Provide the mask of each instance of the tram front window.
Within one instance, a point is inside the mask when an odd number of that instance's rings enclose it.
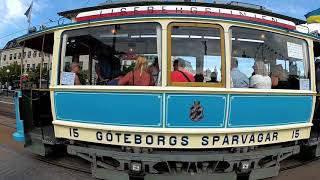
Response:
[[[231,71],[232,87],[237,88],[282,89],[310,90],[309,65],[309,61],[307,45],[306,41],[297,38],[270,32],[245,28],[233,27],[231,28],[232,36],[232,50]]]
[[[222,63],[221,42],[222,28],[215,25],[179,23],[174,23],[169,26],[169,30],[171,35],[169,42],[170,46],[169,57],[170,57],[169,62],[169,84],[175,86],[211,86],[222,87],[224,84],[224,67]]]
[[[65,85],[135,85],[139,86],[156,85],[160,85],[161,79],[160,69],[161,67],[160,55],[161,28],[159,24],[155,23],[138,23],[136,24],[125,24],[101,26],[68,31],[63,34],[63,40],[62,63],[60,80],[60,84]],[[151,81],[148,83],[143,83],[146,81]]]

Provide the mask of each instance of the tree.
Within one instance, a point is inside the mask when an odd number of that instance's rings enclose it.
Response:
[[[19,80],[21,75],[21,66],[16,62],[14,63],[4,67],[0,68],[0,81],[2,84],[6,84],[4,83],[9,82],[9,84],[13,84],[11,83],[15,80]],[[9,68],[10,72],[8,74],[7,71]]]
[[[37,84],[41,81],[39,81],[40,77],[40,68],[41,64],[39,63],[35,69],[32,69],[27,72],[28,76],[28,81],[34,83],[32,84]],[[42,70],[42,79],[44,79],[48,80],[48,72],[46,67],[45,66]]]

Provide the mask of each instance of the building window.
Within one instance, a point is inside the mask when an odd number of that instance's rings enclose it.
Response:
[[[35,69],[36,66],[34,65],[36,64],[32,64],[32,69]]]
[[[12,60],[13,56],[13,54],[10,54],[10,56],[9,60]]]
[[[28,58],[31,58],[31,51],[28,51]]]
[[[36,57],[37,55],[37,51],[34,51],[33,53],[33,57]]]
[[[3,60],[4,61],[6,61],[6,55],[4,55]]]
[[[41,51],[40,53],[39,51],[39,57],[43,56],[42,55]]]
[[[26,52],[23,52],[23,57],[25,60],[26,56]]]
[[[44,66],[42,67],[47,69],[48,67],[47,68],[48,64],[46,63],[45,63],[42,65]]]
[[[14,53],[14,59],[17,59],[17,53]]]
[[[204,86],[223,87],[225,83],[224,76],[224,64],[222,61],[224,55],[222,49],[223,49],[221,39],[223,39],[223,31],[221,27],[217,25],[200,24],[182,23],[173,23],[169,25],[169,47],[171,50],[168,56],[168,84],[174,86],[196,86],[200,87]]]
[[[19,53],[18,55],[18,59],[22,59],[21,58],[22,53]]]
[[[271,32],[239,27],[232,27],[232,49],[231,70],[232,88],[242,88],[273,89],[285,89],[310,90],[309,63],[308,46],[305,40],[292,37]]]

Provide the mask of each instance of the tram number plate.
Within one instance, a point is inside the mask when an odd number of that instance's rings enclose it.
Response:
[[[70,137],[77,138],[79,137],[79,129],[75,128],[69,128],[69,133]]]
[[[298,129],[294,130],[292,132],[292,139],[298,139],[300,135],[300,130]]]

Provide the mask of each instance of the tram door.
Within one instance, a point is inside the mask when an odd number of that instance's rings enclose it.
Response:
[[[52,57],[53,51],[53,33],[50,34],[44,34],[25,41],[20,44],[23,46],[21,61],[20,63],[21,67],[21,76],[20,80],[21,92],[21,96],[19,99],[19,105],[20,119],[23,120],[25,139],[25,147],[35,154],[44,155],[48,152],[42,142],[45,140],[49,141],[54,138],[54,134],[52,122],[53,121],[51,109],[50,92],[49,88]]]

